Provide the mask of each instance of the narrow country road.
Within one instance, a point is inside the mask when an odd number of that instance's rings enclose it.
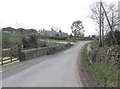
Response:
[[[49,55],[49,57],[45,57],[47,58],[45,60],[38,63],[37,64],[22,71],[13,75],[3,79],[2,84],[3,82],[3,87],[83,87],[83,85],[80,78],[79,73],[77,62],[78,62],[78,58],[80,50],[87,42],[88,41],[82,41],[80,42],[79,42],[72,47],[67,50],[63,51],[53,55]],[[37,59],[41,60],[41,57]]]

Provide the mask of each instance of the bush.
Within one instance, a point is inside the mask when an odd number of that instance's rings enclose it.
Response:
[[[105,40],[105,44],[109,46],[114,45],[120,45],[120,31],[116,30],[117,31],[113,31],[113,35],[114,35],[117,42],[117,44],[115,41],[112,35],[112,32],[111,31],[106,35]]]
[[[28,48],[29,46],[27,39],[23,38],[22,37],[22,42],[23,48]]]
[[[37,37],[33,36],[28,37],[30,38],[22,38],[22,42],[23,48],[34,48],[38,47]]]
[[[42,47],[46,47],[47,46],[47,42],[43,41],[38,41],[38,38],[35,36],[31,36],[28,38],[22,38],[22,42],[23,48],[33,48]]]
[[[29,47],[36,48],[37,46],[37,37],[33,36],[30,36],[28,40],[29,46]]]

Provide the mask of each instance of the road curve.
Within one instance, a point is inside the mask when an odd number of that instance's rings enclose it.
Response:
[[[83,85],[80,78],[79,74],[78,67],[77,63],[78,57],[81,47],[87,43],[86,41],[82,41],[80,42],[79,42],[72,47],[67,50],[64,51],[56,54],[54,55],[49,55],[52,57],[47,58],[43,61],[33,66],[11,76],[7,78],[3,79],[2,83],[3,87],[83,87]]]

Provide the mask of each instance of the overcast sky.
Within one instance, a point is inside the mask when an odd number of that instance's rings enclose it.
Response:
[[[95,26],[94,21],[87,17],[89,15],[90,11],[90,5],[94,2],[100,0],[0,0],[0,26],[1,28],[10,26],[16,28],[20,27],[27,28],[34,28],[37,30],[44,28],[47,30],[50,30],[50,28],[55,26],[59,28],[61,28],[62,31],[65,32],[71,33],[71,31],[70,27],[73,21],[80,20],[83,22],[84,29],[85,31],[85,36],[95,34],[98,32],[95,30]],[[110,2],[117,2],[120,0],[105,0],[103,1]]]

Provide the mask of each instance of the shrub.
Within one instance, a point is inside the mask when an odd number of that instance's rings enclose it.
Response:
[[[28,39],[29,47],[36,48],[37,46],[37,37],[33,36],[30,36]]]
[[[39,46],[37,46],[38,42],[37,41],[37,37],[36,37],[32,35],[33,36],[28,37],[30,38],[24,38],[26,37],[22,38],[22,42],[23,48],[35,48]]]
[[[28,48],[29,46],[27,39],[23,38],[22,37],[22,42],[23,48]]]
[[[115,41],[112,35],[112,32],[111,31],[106,35],[105,40],[105,44],[109,46],[116,44],[114,45],[120,45],[120,31],[116,30],[117,31],[113,31],[113,35],[114,35],[117,42],[117,44]]]

